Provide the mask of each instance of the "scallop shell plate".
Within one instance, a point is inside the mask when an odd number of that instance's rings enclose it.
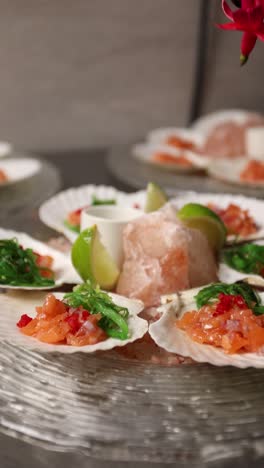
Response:
[[[87,353],[92,353],[96,351],[106,351],[118,346],[124,346],[144,336],[148,329],[148,322],[137,315],[143,310],[143,304],[141,301],[133,300],[114,294],[110,294],[114,302],[118,305],[128,309],[129,313],[128,323],[130,334],[128,340],[120,340],[115,338],[109,338],[93,345],[81,346],[81,347],[65,345],[54,345],[41,342],[34,338],[23,335],[16,326],[22,314],[26,314],[35,317],[35,307],[43,304],[46,295],[42,293],[30,295],[12,293],[14,295],[0,295],[0,314],[2,318],[0,321],[0,342],[5,342],[13,345],[22,347],[26,349],[38,351],[43,353],[50,352],[56,352],[66,354],[70,354],[78,352]],[[53,293],[58,299],[62,299],[64,295],[63,293]]]
[[[167,170],[182,173],[192,173],[198,170],[204,169],[208,167],[209,163],[209,159],[206,157],[193,152],[193,151],[174,148],[173,146],[160,142],[146,142],[148,143],[137,144],[132,147],[132,156],[138,160],[144,163],[160,167]],[[175,158],[175,163],[165,163],[153,160],[153,156],[157,153],[165,153]],[[180,164],[177,164],[177,158],[183,156],[192,163],[192,166],[188,166],[186,167]]]
[[[246,237],[240,237],[228,236],[227,243],[232,244],[247,240],[250,241],[257,239],[264,239],[264,201],[259,199],[246,197],[242,195],[220,194],[216,194],[204,193],[202,194],[194,192],[189,192],[171,199],[172,204],[178,209],[182,208],[186,203],[198,203],[204,205],[211,203],[223,209],[232,203],[237,205],[244,210],[248,210],[249,214],[254,220],[259,228],[257,232]]]
[[[39,287],[41,286],[13,286],[4,284],[0,286],[5,289],[41,290],[52,289],[60,286],[65,283],[74,284],[81,282],[79,275],[75,271],[71,263],[70,257],[54,249],[22,232],[18,232],[11,230],[0,228],[0,239],[17,239],[20,245],[21,245],[25,248],[30,248],[37,253],[41,255],[48,255],[52,257],[54,261],[52,269],[55,274],[55,284],[51,286]]]
[[[186,312],[190,310],[198,310],[194,298],[198,291],[203,288],[199,288],[174,295],[171,302],[161,306],[158,311],[162,313],[161,318],[156,322],[150,325],[149,332],[156,344],[167,351],[187,357],[190,357],[198,362],[212,364],[216,366],[224,366],[228,365],[243,368],[253,367],[258,368],[264,368],[264,353],[247,353],[227,354],[219,348],[210,345],[200,344],[194,341],[183,331],[176,327],[176,320],[182,316]],[[260,293],[260,297],[264,304],[264,293]]]
[[[258,115],[258,114],[238,109],[228,109],[230,110],[225,110],[211,113],[196,120],[191,127],[195,132],[199,132],[206,136],[218,125],[230,120],[238,124],[243,124],[247,122],[248,118]]]
[[[39,216],[42,222],[48,226],[61,233],[73,243],[79,235],[72,231],[63,224],[70,212],[89,205],[92,201],[92,197],[95,196],[100,199],[115,199],[117,204],[132,207],[136,204],[143,210],[145,202],[145,191],[141,191],[130,194],[120,191],[110,186],[98,185],[87,185],[76,188],[71,188],[57,194],[42,204],[39,210]]]

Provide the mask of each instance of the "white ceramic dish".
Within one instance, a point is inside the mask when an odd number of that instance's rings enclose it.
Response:
[[[95,196],[100,199],[115,199],[117,203],[117,206],[124,206],[133,207],[137,205],[139,209],[143,210],[145,203],[145,191],[141,191],[130,194],[125,193],[117,190],[113,187],[100,185],[87,185],[76,188],[71,188],[65,191],[59,193],[42,204],[39,210],[39,215],[42,222],[50,227],[63,234],[72,242],[76,241],[78,234],[72,231],[64,225],[64,222],[70,212],[80,208],[89,206],[92,200],[92,197]]]
[[[184,150],[178,149],[166,144],[162,143],[144,143],[132,146],[132,156],[138,160],[144,163],[160,167],[165,169],[171,171],[182,173],[192,173],[198,170],[204,169],[209,165],[209,160],[206,156],[201,156],[191,151]],[[156,153],[165,153],[175,158],[175,164],[159,162],[152,159]],[[177,158],[181,157],[183,156],[193,164],[189,167],[182,166],[181,164],[177,164]]]
[[[52,269],[55,274],[55,283],[53,286],[45,287],[17,286],[5,285],[0,285],[3,289],[30,290],[40,290],[53,289],[60,286],[65,283],[74,284],[81,283],[80,278],[72,266],[70,258],[62,253],[35,239],[24,233],[0,228],[0,239],[10,239],[15,238],[18,240],[19,244],[26,248],[31,248],[37,253],[41,255],[49,255],[54,259],[54,263]]]
[[[92,206],[82,211],[81,220],[81,231],[96,225],[100,234],[101,240],[103,244],[112,257],[118,268],[122,267],[124,257],[123,250],[123,230],[128,223],[141,215],[141,211],[137,209],[129,208],[125,206],[111,206],[104,205],[100,206]]]
[[[56,352],[66,354],[70,354],[78,352],[87,353],[92,353],[96,351],[106,351],[112,349],[117,346],[120,347],[132,342],[144,336],[148,329],[148,322],[137,315],[143,310],[143,303],[139,301],[133,300],[114,294],[110,294],[116,304],[128,308],[130,315],[128,322],[130,333],[130,337],[126,340],[122,340],[110,338],[96,344],[79,347],[66,345],[54,345],[43,343],[32,337],[27,337],[20,332],[16,325],[22,314],[26,314],[32,317],[35,317],[35,307],[43,304],[45,294],[29,295],[16,295],[10,296],[4,295],[0,295],[0,315],[2,319],[0,322],[0,341],[25,348],[30,349],[44,353],[49,352]],[[63,298],[63,293],[54,293],[59,300]]]
[[[0,160],[0,168],[5,172],[8,177],[7,181],[0,184],[0,188],[8,186],[21,181],[29,178],[33,176],[40,171],[41,167],[41,163],[39,160],[31,158],[9,158],[5,160]]]
[[[176,326],[176,319],[180,317],[187,311],[197,309],[194,299],[194,297],[200,289],[187,291],[178,295],[173,295],[172,301],[165,305],[161,306],[159,310],[162,314],[161,318],[156,322],[150,325],[149,330],[150,335],[157,345],[169,352],[175,353],[185,357],[190,357],[198,362],[210,363],[216,366],[224,366],[229,365],[241,368],[253,367],[260,368],[264,368],[264,354],[259,353],[247,353],[227,354],[219,348],[210,345],[200,344],[190,339],[187,334]],[[263,292],[260,296],[264,303],[264,295]]]
[[[240,174],[246,166],[249,161],[249,158],[238,158],[234,160],[226,159],[220,159],[218,158],[210,163],[208,167],[208,172],[210,176],[222,181],[225,182],[238,185],[255,187],[264,188],[264,181],[245,181],[240,179]]]
[[[228,236],[227,242],[231,244],[247,240],[251,240],[264,238],[264,201],[253,198],[246,197],[242,195],[222,194],[218,194],[187,192],[187,193],[171,199],[172,204],[178,209],[179,209],[189,202],[198,203],[204,205],[211,203],[223,209],[232,203],[249,212],[249,214],[254,220],[259,228],[256,233],[245,237],[236,238],[233,236]]]

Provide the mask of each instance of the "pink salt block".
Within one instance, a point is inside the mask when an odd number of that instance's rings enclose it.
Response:
[[[166,294],[207,284],[217,279],[217,268],[214,255],[205,237],[200,231],[187,228],[176,218],[176,211],[168,204],[164,209],[141,217],[129,223],[126,227],[123,234],[124,262],[117,288],[117,292],[128,297],[141,299],[147,307],[158,303],[162,294]]]

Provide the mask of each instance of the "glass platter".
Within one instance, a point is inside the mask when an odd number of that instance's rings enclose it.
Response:
[[[112,175],[117,179],[137,189],[145,188],[149,181],[156,182],[166,189],[167,193],[171,195],[178,191],[189,190],[201,192],[245,194],[243,195],[259,198],[264,198],[264,191],[263,187],[246,187],[224,182],[211,178],[200,172],[189,174],[181,174],[146,164],[136,159],[131,156],[131,145],[127,146],[115,147],[110,150],[107,161],[108,167]]]
[[[263,395],[264,373],[258,370],[248,369],[243,371],[232,368],[216,368],[206,365],[186,364],[174,367],[167,367],[125,359],[113,352],[107,355],[100,354],[91,356],[78,354],[68,356],[56,354],[44,355],[2,344],[0,348],[1,387],[0,398],[1,417],[0,422],[0,432],[19,438],[55,451],[79,451],[96,459],[140,461],[171,463],[177,461],[177,466],[207,466],[210,462],[243,460],[246,468],[253,455],[256,460],[264,456]]]
[[[264,372],[252,369],[218,368],[207,365],[187,364],[171,367],[128,359],[114,351],[107,354],[87,355],[77,354],[69,356],[56,354],[48,355],[25,350],[3,343],[0,346],[0,433],[3,441],[9,435],[7,447],[19,461],[22,455],[27,468],[32,467],[30,455],[35,454],[38,466],[95,466],[90,460],[98,460],[98,466],[106,466],[120,467],[118,461],[130,461],[129,466],[151,467],[157,463],[183,467],[209,467],[220,468],[229,467],[236,463],[236,468],[264,467],[264,407],[263,402]],[[20,230],[30,228],[31,233],[47,239],[51,232],[38,221],[36,212],[32,218],[32,208],[58,188],[59,180],[57,172],[48,164],[41,180],[33,182],[36,191],[26,198],[27,206],[23,212],[18,196],[18,204],[2,214],[2,224]],[[49,461],[53,452],[60,452],[63,461],[60,465],[57,461],[50,465]],[[31,444],[25,453],[21,448],[22,441]],[[78,465],[74,460],[83,456],[83,464]],[[2,454],[6,447],[0,447],[0,465]],[[50,451],[41,452],[40,446]],[[8,468],[21,465],[13,465],[7,463]],[[72,461],[70,465],[65,460]]]

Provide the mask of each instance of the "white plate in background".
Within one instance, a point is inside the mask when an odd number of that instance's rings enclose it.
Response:
[[[7,142],[3,141],[0,141],[0,158],[2,158],[7,156],[11,153],[12,149],[13,149],[11,144]]]
[[[243,125],[249,118],[254,117],[261,117],[261,114],[256,113],[243,110],[235,109],[228,110],[224,110],[211,113],[201,117],[194,121],[191,128],[196,132],[200,132],[206,136],[218,125],[231,120],[235,123]]]
[[[208,166],[209,162],[208,158],[187,150],[174,148],[173,146],[162,143],[143,143],[132,146],[132,156],[142,162],[148,164],[160,167],[163,169],[175,172],[182,173],[190,173],[197,172],[197,170],[205,169]],[[159,162],[152,159],[156,153],[165,153],[175,158],[175,164]],[[181,157],[183,156],[192,163],[192,166],[184,166],[181,164],[177,164],[177,158]]]
[[[0,160],[0,170],[4,171],[8,178],[8,180],[0,183],[0,188],[5,187],[29,178],[33,176],[40,171],[41,167],[41,163],[39,160],[31,158],[14,158],[12,157],[5,160]]]
[[[231,159],[224,158],[222,159],[218,158],[211,162],[208,167],[208,174],[212,177],[221,181],[229,183],[243,186],[247,186],[259,188],[264,188],[264,181],[248,181],[240,179],[240,174],[246,166],[250,160],[248,158],[242,157],[243,158]]]
[[[168,127],[166,128],[161,128],[155,129],[148,133],[147,137],[147,141],[151,143],[162,143],[166,144],[169,137],[178,137],[189,142],[193,142],[197,147],[201,147],[205,141],[205,136],[201,132],[193,130],[194,129],[175,127]]]

